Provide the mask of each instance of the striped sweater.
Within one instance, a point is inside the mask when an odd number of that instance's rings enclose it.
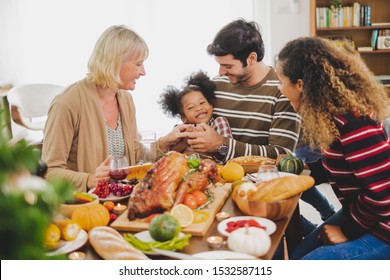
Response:
[[[261,82],[253,86],[235,85],[231,84],[226,77],[219,77],[214,79],[216,86],[216,101],[214,105],[214,115],[217,117],[222,116],[228,119],[232,131],[233,139],[224,138],[224,142],[229,148],[226,160],[239,156],[254,155],[266,156],[271,158],[275,158],[280,154],[284,154],[295,149],[299,137],[300,121],[300,116],[295,112],[287,98],[281,94],[278,88],[279,82],[275,70],[271,68],[269,72]]]
[[[338,198],[343,206],[343,212],[346,219],[341,226],[342,232],[350,239],[355,239],[367,232],[369,232],[390,244],[390,141],[383,129],[383,124],[368,117],[361,117],[351,114],[347,114],[342,116],[335,116],[334,119],[340,134],[340,139],[332,144],[329,150],[322,151],[323,155],[323,165],[329,178],[329,182]]]

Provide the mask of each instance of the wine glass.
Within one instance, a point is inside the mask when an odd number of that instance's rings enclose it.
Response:
[[[140,131],[139,133],[140,147],[140,159],[138,163],[136,163],[140,165],[154,162],[156,158],[156,133],[153,131]]]
[[[129,165],[126,157],[124,156],[112,156],[111,159],[109,167],[109,175],[111,179],[118,181],[123,180],[126,178],[129,173]]]
[[[268,181],[272,179],[280,177],[276,166],[274,165],[264,165],[260,166],[256,176],[256,182],[260,183]]]

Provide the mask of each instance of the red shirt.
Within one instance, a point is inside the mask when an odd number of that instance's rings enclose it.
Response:
[[[328,150],[322,151],[323,155],[323,166],[328,174],[329,182],[343,206],[343,212],[346,219],[340,228],[349,239],[355,239],[367,232],[368,232],[389,243],[390,243],[390,141],[384,130],[382,123],[367,116],[358,116],[351,114],[346,115],[334,117],[337,127],[340,133],[340,139],[332,144]]]

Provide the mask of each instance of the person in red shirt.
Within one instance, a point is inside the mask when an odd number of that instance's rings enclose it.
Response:
[[[376,79],[359,56],[335,45],[331,41],[320,38],[305,37],[291,41],[280,51],[276,69],[281,82],[280,90],[290,101],[295,110],[302,115],[303,135],[311,147],[321,149],[322,160],[309,165],[316,182],[320,182],[321,176],[329,182],[342,205],[342,209],[335,214],[299,243],[290,255],[290,259],[390,259],[390,141],[381,122],[386,113],[385,101],[386,95],[384,88]]]

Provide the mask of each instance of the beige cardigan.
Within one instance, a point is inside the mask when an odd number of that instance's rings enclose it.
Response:
[[[44,132],[45,132],[42,155],[42,159],[48,164],[47,179],[56,176],[70,180],[74,185],[75,189],[82,191],[86,191],[87,179],[90,174],[95,174],[96,169],[109,155],[108,142],[105,125],[96,85],[86,79],[84,79],[73,84],[67,88],[59,95],[54,99],[49,110],[48,117]],[[131,165],[134,165],[139,156],[139,146],[135,113],[135,109],[132,97],[127,91],[119,91],[117,95],[121,115],[123,132],[125,143],[125,154],[129,160]]]

